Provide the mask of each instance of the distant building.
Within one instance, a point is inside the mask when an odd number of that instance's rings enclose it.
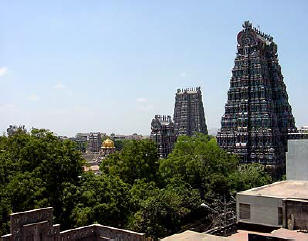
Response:
[[[76,135],[76,137],[73,137],[69,139],[73,141],[76,143],[77,147],[77,149],[81,151],[83,153],[87,152],[86,151],[88,139],[88,136],[82,135]]]
[[[126,138],[126,139],[131,140],[140,140],[145,138],[143,136],[136,133],[135,133],[131,135],[128,135]]]
[[[308,230],[308,181],[295,181],[287,180],[255,188],[237,193],[237,219],[239,223],[275,227],[282,227],[290,229],[304,230]]]
[[[91,165],[98,164],[100,162],[101,158],[100,153],[98,152],[85,152],[87,153],[83,153],[82,156],[86,161],[88,163]]]
[[[308,133],[308,126],[302,126],[298,131],[298,132],[303,133]]]
[[[115,141],[120,140],[139,140],[144,139],[144,136],[139,134],[135,133],[131,135],[124,135],[111,133],[110,136],[111,139]]]
[[[40,241],[44,240],[53,241],[89,241],[118,240],[127,240],[142,241],[151,240],[146,238],[145,234],[117,228],[95,224],[90,225],[64,231],[60,231],[60,224],[53,224],[53,207],[47,207],[23,212],[13,213],[10,216],[10,233],[1,237],[1,241]]]
[[[87,162],[87,164],[83,166],[83,171],[86,172],[93,172],[95,174],[99,174],[101,173],[99,169],[99,164],[96,162]]]
[[[77,133],[75,137],[78,138],[86,138],[88,141],[88,138],[90,134],[91,133]]]
[[[308,139],[308,126],[304,126],[300,128],[297,130],[299,131],[288,133],[288,139]]]
[[[178,89],[175,97],[174,118],[174,127],[176,135],[186,135],[191,136],[197,132],[208,134],[207,128],[205,120],[203,104],[202,99],[202,95],[200,87],[195,88]]]
[[[151,134],[150,139],[156,143],[157,144],[158,152],[160,158],[166,158],[171,152],[176,139],[174,128],[174,125],[172,121],[171,116],[159,115],[155,115],[155,116],[151,123]]]
[[[288,97],[281,70],[278,60],[277,47],[272,37],[261,32],[246,21],[243,25],[243,30],[238,33],[237,38],[237,52],[232,73],[225,111],[221,121],[221,129],[217,135],[218,144],[227,151],[239,155],[240,159],[242,163],[250,163],[254,162],[261,163],[271,168],[273,175],[278,177],[285,173],[285,168],[288,133],[296,132],[295,123]]]
[[[17,132],[19,131],[26,132],[25,126],[23,125],[18,126],[16,125],[10,125],[8,129],[7,127],[7,132],[8,136],[12,136],[13,135]]]
[[[102,141],[102,134],[99,132],[91,132],[89,135],[88,139],[88,143],[87,150],[90,152],[100,152]]]
[[[288,141],[288,150],[286,160],[286,176],[287,180],[307,180],[308,182],[308,139],[293,139]]]

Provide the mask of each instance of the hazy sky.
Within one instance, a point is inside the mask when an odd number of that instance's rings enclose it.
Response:
[[[308,125],[308,82],[307,78],[308,64],[308,21],[308,1],[230,1],[156,0],[151,1],[89,0],[52,0],[46,1],[0,0],[0,133],[4,132],[9,124],[24,124],[28,127],[47,128],[58,134],[71,136],[78,132],[97,131],[127,134],[135,133],[149,134],[151,120],[155,114],[173,114],[175,92],[177,88],[202,86],[203,100],[208,128],[219,128],[227,96],[227,92],[236,51],[236,37],[244,20],[250,20],[263,31],[272,35],[277,44],[280,63],[297,126]]]

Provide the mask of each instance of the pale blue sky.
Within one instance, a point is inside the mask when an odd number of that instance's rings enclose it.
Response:
[[[297,126],[308,125],[307,105],[308,101],[307,89],[308,53],[307,48],[308,38],[307,1],[203,1],[157,0],[153,1],[57,0],[44,1],[22,0],[0,0],[0,132],[4,132],[9,124],[24,124],[28,127],[47,128],[61,135],[73,135],[77,132],[98,131],[128,134],[134,133],[149,134],[151,120],[155,114],[173,114],[174,96],[177,88],[201,86],[203,93],[203,99],[208,128],[219,128],[227,96],[227,92],[236,51],[236,37],[244,20],[250,20],[263,31],[272,35],[277,44],[280,63]]]

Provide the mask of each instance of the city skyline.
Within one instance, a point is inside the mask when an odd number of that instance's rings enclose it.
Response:
[[[200,1],[185,2],[181,1],[158,1],[146,3],[142,1],[124,2],[91,1],[91,4],[80,1],[52,1],[43,4],[39,1],[3,1],[0,16],[1,37],[0,44],[0,83],[2,91],[0,99],[0,132],[4,133],[10,124],[49,129],[60,135],[72,136],[79,132],[101,131],[106,133],[127,134],[135,133],[149,135],[151,130],[151,120],[155,114],[173,115],[175,92],[178,88],[201,86],[206,121],[209,130],[220,127],[220,122],[224,109],[235,54],[236,36],[245,20],[249,20],[262,31],[271,34],[278,45],[278,56],[297,127],[307,125],[308,120],[306,103],[308,99],[305,94],[308,84],[305,80],[308,58],[304,49],[308,36],[303,30],[308,28],[305,14],[308,7],[306,1],[297,1],[278,5],[273,2],[261,1],[256,6],[248,5],[243,1],[222,1],[207,3]]]

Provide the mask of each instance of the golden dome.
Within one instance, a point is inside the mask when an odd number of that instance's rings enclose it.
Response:
[[[102,148],[115,148],[114,145],[114,143],[111,139],[107,138],[102,144]]]

